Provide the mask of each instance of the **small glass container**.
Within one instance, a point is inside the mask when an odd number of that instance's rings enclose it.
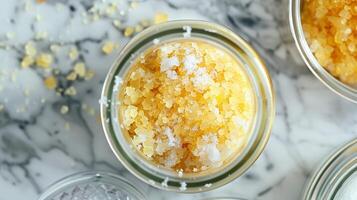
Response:
[[[322,165],[315,173],[312,177],[307,187],[304,198],[306,200],[314,200],[318,199],[329,200],[346,200],[343,196],[349,195],[346,189],[349,183],[353,182],[357,183],[357,139],[354,140],[344,145],[335,152],[328,157],[328,158]],[[348,198],[347,199],[357,199],[357,195],[354,193],[356,196]]]
[[[290,28],[297,47],[299,51],[301,56],[306,64],[310,70],[320,81],[337,94],[357,104],[357,89],[347,84],[345,84],[333,76],[323,67],[319,63],[313,54],[306,40],[303,29],[301,21],[301,11],[303,4],[303,0],[290,0],[289,7],[289,14]]]
[[[112,150],[116,156],[126,168],[137,177],[148,184],[160,189],[172,191],[190,193],[210,190],[221,186],[230,182],[244,173],[254,162],[262,152],[269,138],[275,113],[275,99],[271,80],[267,70],[262,60],[249,44],[237,35],[225,27],[212,23],[201,21],[188,21],[175,21],[164,23],[150,27],[137,35],[127,44],[118,56],[107,75],[103,88],[101,102],[101,117],[102,123],[107,140]],[[120,125],[117,120],[117,91],[113,90],[116,76],[124,77],[129,68],[132,61],[143,52],[154,45],[154,40],[162,42],[183,38],[185,31],[183,27],[191,27],[190,40],[196,39],[205,40],[223,47],[241,62],[245,72],[248,76],[255,94],[256,110],[254,122],[248,143],[242,153],[227,164],[212,171],[208,170],[203,172],[193,173],[185,173],[179,176],[177,172],[152,164],[138,154],[131,144],[122,132]]]
[[[204,200],[248,200],[248,199],[237,197],[211,197],[213,198],[201,199]]]
[[[115,200],[120,199],[141,200],[145,200],[144,195],[125,179],[121,177],[107,172],[97,171],[88,171],[86,172],[82,172],[68,176],[58,181],[49,187],[39,198],[39,200],[65,200],[69,199],[88,200]]]

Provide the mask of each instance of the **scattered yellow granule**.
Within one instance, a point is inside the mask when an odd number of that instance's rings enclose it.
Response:
[[[77,74],[76,73],[72,71],[72,72],[69,73],[66,77],[67,80],[73,81],[77,79]]]
[[[83,77],[86,75],[86,68],[84,63],[82,62],[78,62],[80,63],[76,63],[73,68],[73,69],[76,74],[77,75],[82,78]]]
[[[44,82],[45,86],[49,89],[55,89],[57,86],[57,80],[54,76],[50,76],[46,78],[45,78]]]
[[[140,25],[136,25],[135,27],[135,31],[136,33],[140,32],[144,29],[143,26]]]
[[[76,47],[72,47],[70,50],[68,55],[71,60],[76,60],[77,59],[79,55],[78,51]]]
[[[36,59],[36,64],[37,66],[45,69],[49,68],[53,61],[53,58],[51,54],[43,53],[39,55],[38,56]]]
[[[65,90],[64,94],[70,96],[75,96],[77,93],[77,89],[76,91],[75,87],[71,86],[69,87]]]
[[[25,48],[25,54],[28,56],[35,56],[37,52],[37,51],[33,42],[31,41],[30,41],[26,43]]]
[[[31,41],[30,41],[26,43],[25,48],[25,56],[22,58],[21,65],[22,68],[27,68],[31,66],[35,61],[34,56],[36,55],[37,51],[35,47],[35,44]]]
[[[113,20],[113,25],[118,28],[120,28],[121,24],[120,20]]]
[[[69,107],[66,105],[62,105],[60,109],[61,114],[67,114],[69,110]]]
[[[121,103],[118,107],[119,111],[119,121],[123,126],[123,132],[129,136],[137,150],[146,158],[158,164],[173,170],[181,170],[181,172],[197,172],[221,166],[240,154],[247,143],[255,114],[255,98],[251,84],[242,67],[232,55],[214,44],[199,40],[191,40],[184,39],[156,45],[134,61],[129,71],[124,78],[123,84],[117,86],[119,90],[118,98]]]
[[[51,46],[50,44],[50,50],[54,53],[58,53],[61,48],[62,47],[56,44],[52,44]]]
[[[33,57],[31,56],[27,56],[23,57],[23,58],[21,62],[21,67],[23,68],[27,68],[31,66],[34,62],[35,61]]]
[[[84,80],[89,80],[93,78],[95,74],[95,72],[91,70],[86,70],[86,73],[84,78],[86,79]]]
[[[304,0],[302,12],[302,23],[306,37],[311,49],[319,63],[333,75],[345,83],[352,85],[357,85],[357,53],[356,49],[357,43],[357,1],[335,0],[336,1]]]
[[[131,37],[129,36],[133,35],[134,31],[134,28],[130,26],[129,26],[125,28],[124,32],[124,36],[127,37]]]
[[[117,46],[112,42],[107,41],[107,43],[106,41],[102,47],[102,52],[108,55],[109,53],[110,55],[115,48]]]
[[[155,14],[154,19],[154,23],[157,24],[165,22],[169,21],[168,20],[168,15],[165,13],[159,12]]]

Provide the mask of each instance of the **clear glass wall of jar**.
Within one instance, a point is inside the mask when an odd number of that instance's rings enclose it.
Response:
[[[329,73],[325,68],[321,66],[313,54],[305,38],[305,37],[301,21],[301,12],[303,5],[303,0],[290,0],[289,7],[289,14],[290,28],[297,47],[299,51],[301,56],[306,64],[310,70],[320,81],[337,94],[357,104],[357,88],[352,87],[340,81]]]
[[[236,34],[225,27],[212,23],[201,21],[173,21],[150,27],[137,35],[123,49],[112,66],[107,76],[103,87],[102,98],[109,101],[108,105],[101,104],[101,115],[102,123],[108,143],[116,156],[121,162],[130,172],[143,181],[155,187],[165,190],[190,193],[210,190],[221,186],[230,182],[240,176],[252,165],[262,152],[269,138],[275,113],[275,101],[272,83],[268,72],[263,62],[257,53],[253,50],[251,46]],[[199,39],[218,44],[234,55],[242,65],[251,82],[255,94],[256,108],[256,114],[249,141],[242,154],[236,157],[229,163],[216,169],[197,173],[186,173],[182,176],[178,176],[177,173],[157,166],[150,163],[141,157],[130,147],[130,143],[121,131],[120,125],[114,121],[117,115],[117,111],[115,107],[117,100],[117,93],[112,89],[115,85],[115,76],[123,76],[130,66],[130,61],[152,46],[155,39],[161,42],[168,41],[183,37],[184,30],[184,26],[191,28],[190,39]],[[179,190],[183,182],[185,185],[185,190]],[[167,179],[167,186],[163,182]]]

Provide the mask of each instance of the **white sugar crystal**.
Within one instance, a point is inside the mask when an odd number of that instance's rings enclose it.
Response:
[[[198,88],[207,86],[213,83],[213,81],[209,74],[207,73],[205,68],[198,68],[195,72],[194,71],[195,77],[192,78],[193,83],[195,87],[199,87]]]
[[[163,56],[166,56],[171,53],[176,49],[176,47],[172,45],[165,45],[161,47],[160,50],[162,52]]]
[[[211,134],[204,135],[201,139],[198,145],[198,147],[194,152],[195,155],[200,157],[200,160],[208,165],[216,164],[220,162],[218,161],[221,161],[221,154],[217,147],[218,141],[217,137],[215,134],[209,133]]]
[[[166,70],[167,77],[173,80],[177,79],[178,77],[177,73],[175,72],[177,71],[169,70],[167,72]]]
[[[115,77],[114,84],[115,82],[113,91],[116,92],[119,90],[119,86],[123,83],[123,79],[117,75]]]
[[[190,26],[183,26],[183,30],[185,30],[185,32],[183,34],[184,38],[186,38],[191,37],[191,33],[192,29]]]
[[[175,56],[168,58],[166,57],[162,59],[160,67],[161,72],[164,72],[172,69],[173,67],[181,65],[180,64],[178,58]]]
[[[171,129],[167,127],[166,127],[164,131],[164,133],[167,137],[168,141],[168,146],[172,146],[171,147],[175,146],[177,141],[176,140]]]
[[[147,136],[143,134],[139,134],[138,137],[138,138],[140,142],[140,143],[144,143],[147,139]]]
[[[184,191],[187,190],[187,186],[186,182],[180,182],[180,189],[179,187],[180,191]]]
[[[167,184],[169,180],[169,179],[167,176],[162,183],[161,182],[162,187],[168,187],[168,184]]]
[[[219,109],[217,107],[213,107],[212,110],[212,111],[215,115],[219,115]]]
[[[240,127],[245,131],[247,131],[249,126],[247,122],[244,119],[237,115],[236,114],[233,118],[234,123],[238,126]]]
[[[141,148],[141,144],[145,142],[147,140],[147,136],[143,134],[138,134],[136,135],[135,135],[133,139],[133,143],[140,149]]]
[[[210,183],[206,184],[205,183],[204,187],[208,188],[212,186],[212,184]]]
[[[157,139],[159,140],[156,140],[156,145],[157,143],[155,150],[157,154],[161,155],[168,150],[169,147],[168,146],[165,142],[164,144],[161,139]]]
[[[183,170],[182,169],[178,171],[178,176],[181,177],[183,176]]]
[[[154,39],[153,42],[155,45],[159,43],[161,41],[158,39]]]
[[[140,68],[135,71],[142,77],[144,77],[146,74],[145,70],[141,68]]]
[[[99,98],[99,104],[101,105],[105,105],[103,106],[108,107],[108,100],[106,96],[101,96],[100,100]]]
[[[220,161],[221,158],[219,150],[218,150],[216,145],[214,144],[209,144],[208,146],[207,144],[206,152],[210,161],[212,162],[216,162]]]
[[[310,46],[310,48],[312,52],[316,52],[321,46],[318,40],[313,40]]]
[[[197,68],[197,64],[200,62],[199,59],[198,59],[193,55],[186,55],[184,59],[184,66],[183,66],[185,70],[186,70],[188,74],[190,74]]]
[[[165,166],[167,167],[171,167],[175,165],[177,163],[178,159],[178,158],[175,151],[171,151],[169,155],[166,159],[165,162]]]

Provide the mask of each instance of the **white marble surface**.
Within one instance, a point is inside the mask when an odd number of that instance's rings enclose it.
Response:
[[[207,193],[190,195],[170,193],[156,190],[142,183],[126,171],[114,157],[105,141],[100,124],[97,119],[99,97],[103,80],[109,67],[120,48],[110,55],[102,55],[100,48],[105,40],[117,41],[121,47],[129,40],[122,36],[122,31],[114,27],[110,18],[105,18],[87,24],[83,23],[84,15],[94,2],[103,2],[86,0],[77,1],[63,0],[49,0],[42,4],[35,4],[33,0],[2,0],[0,10],[0,106],[0,200],[28,200],[37,199],[38,195],[51,183],[71,173],[89,169],[99,169],[117,172],[137,184],[149,199],[168,199],[172,197],[179,199],[198,199],[202,197],[225,196],[239,196],[251,199],[274,200],[300,200],[307,179],[320,163],[333,149],[347,141],[357,137],[357,106],[339,97],[330,91],[311,74],[302,62],[292,41],[288,27],[287,0],[195,0],[145,1],[136,8],[127,10],[122,17],[124,25],[133,24],[142,19],[151,18],[158,11],[168,12],[170,19],[205,19],[227,25],[251,41],[266,61],[275,85],[277,97],[277,114],[272,135],[265,151],[256,163],[244,176],[221,188]],[[62,43],[63,47],[55,56],[54,67],[59,69],[60,74],[67,74],[73,63],[67,56],[67,49],[74,45],[80,49],[80,60],[86,63],[87,67],[95,71],[95,77],[89,81],[78,81],[71,83],[61,80],[62,85],[71,84],[77,89],[77,96],[59,96],[44,87],[42,78],[48,73],[35,68],[21,69],[19,62],[24,53],[23,46],[28,40],[34,40],[37,46],[47,52],[49,43]],[[62,104],[70,105],[68,114],[62,115],[59,110]],[[49,35],[43,40],[35,40],[37,34],[45,32]],[[95,109],[95,115],[82,109],[83,104]],[[123,9],[127,3],[117,0]]]

